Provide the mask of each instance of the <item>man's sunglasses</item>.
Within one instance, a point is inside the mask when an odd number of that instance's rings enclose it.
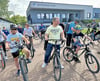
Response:
[[[18,30],[16,29],[10,29],[13,30]]]

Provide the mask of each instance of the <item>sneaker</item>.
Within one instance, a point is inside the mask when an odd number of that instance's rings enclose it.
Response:
[[[45,63],[44,63],[42,64],[42,68],[44,68],[48,65]]]
[[[20,70],[17,70],[16,76],[20,76]]]
[[[61,65],[61,69],[64,69],[64,67],[65,66]]]
[[[6,55],[5,57],[6,61],[8,58]]]
[[[31,63],[31,60],[30,59],[26,59],[27,64],[28,63]]]

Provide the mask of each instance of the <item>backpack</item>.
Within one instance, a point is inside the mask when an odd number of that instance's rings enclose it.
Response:
[[[65,33],[68,32],[70,23],[67,23],[64,31]]]

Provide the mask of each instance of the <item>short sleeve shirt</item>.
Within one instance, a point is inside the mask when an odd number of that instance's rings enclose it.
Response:
[[[16,51],[19,49],[17,47],[13,47],[15,46],[22,43],[22,39],[23,35],[20,33],[15,33],[17,34],[12,35],[14,34],[9,34],[7,37],[7,42],[9,42],[9,46],[12,48],[10,49],[11,53],[17,52]]]
[[[3,34],[4,34],[1,30],[0,32],[0,42],[3,42],[4,41],[4,37]]]
[[[53,25],[52,25],[48,27],[46,33],[47,34],[49,35],[49,39],[60,39],[60,35],[62,31],[63,33],[63,28],[62,30],[61,26],[58,25],[57,27],[53,27]],[[56,43],[52,41],[51,41],[48,42],[54,44]]]
[[[84,34],[80,32],[79,34],[75,33],[73,33],[73,38],[77,39],[75,40],[78,41],[80,42],[80,38],[83,38],[84,36]]]
[[[32,27],[28,27],[30,28],[24,28],[25,35],[32,36],[33,36],[32,33],[33,30]]]
[[[73,34],[73,32],[71,28],[74,28],[75,27],[75,23],[73,22],[71,22],[69,26],[69,28],[67,34]]]

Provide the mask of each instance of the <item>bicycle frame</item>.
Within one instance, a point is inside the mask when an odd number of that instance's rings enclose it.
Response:
[[[53,53],[50,58],[49,61],[50,63],[50,60],[54,57],[56,53],[54,52],[57,52],[58,49],[56,47],[57,41],[55,41],[54,49]]]
[[[81,49],[85,49],[77,56],[79,57],[83,54],[85,53],[86,55],[86,53],[91,51],[89,49],[86,45],[84,48]]]

